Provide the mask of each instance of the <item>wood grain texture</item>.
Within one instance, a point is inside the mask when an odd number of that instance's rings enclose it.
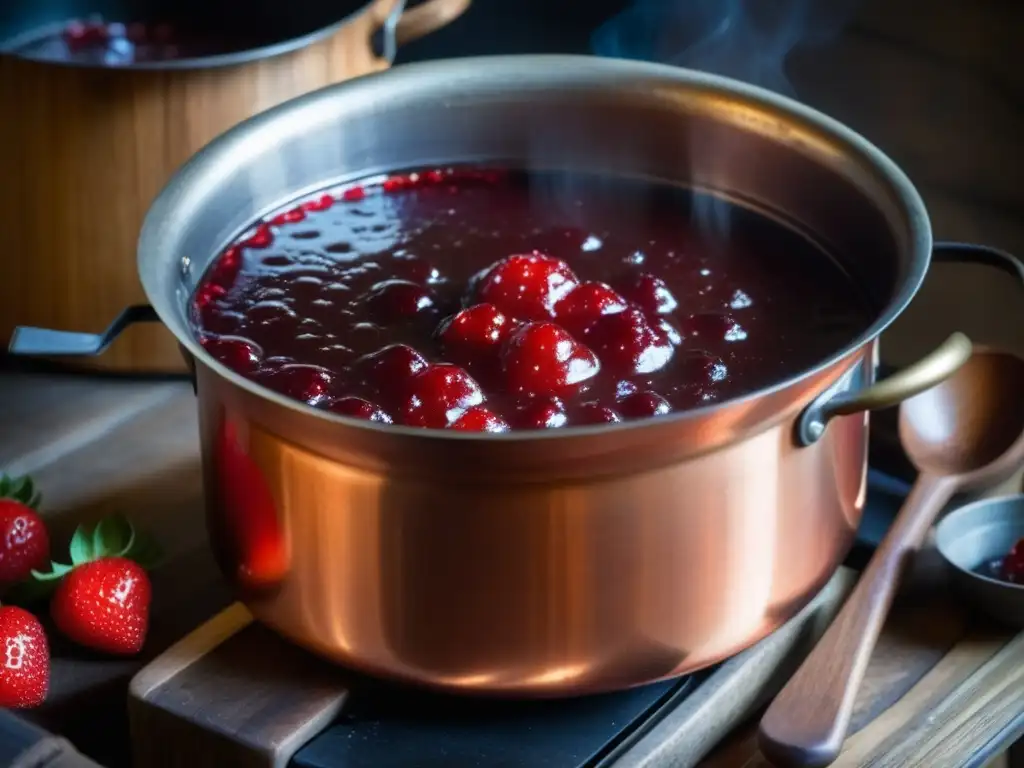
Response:
[[[136,242],[145,212],[161,188],[182,163],[213,138],[240,121],[291,98],[333,83],[385,68],[388,62],[374,54],[370,41],[393,9],[396,0],[373,0],[333,35],[299,50],[237,66],[152,71],[65,67],[0,55],[1,145],[19,148],[0,157],[0,224],[6,252],[17,256],[5,261],[6,278],[0,284],[0,338],[8,339],[15,325],[27,325],[99,333],[127,306],[145,302],[136,271]],[[102,356],[88,363],[104,367],[175,371],[185,369],[173,337],[159,324],[142,324],[131,329]],[[469,0],[434,0],[420,5],[398,30],[406,41],[438,28],[462,12]]]
[[[1024,644],[1024,632],[1015,636],[1007,629],[984,624],[952,620],[944,629],[959,634],[958,640],[922,671],[920,662],[907,667],[888,656],[882,643],[873,657],[857,703],[862,715],[854,719],[854,734],[848,738],[834,766],[845,768],[921,768],[979,766],[978,757],[1004,749],[1022,734],[1011,730],[1024,712],[1024,691],[1019,674]],[[756,725],[754,721],[728,739],[701,765],[707,768],[771,768],[772,764],[757,750]],[[903,641],[929,648],[933,655],[943,643],[925,636],[919,621],[897,620],[886,631],[886,638],[896,634],[896,627],[902,626]],[[960,608],[950,604],[946,609],[956,612]],[[928,611],[935,617],[935,605]]]
[[[910,755],[905,763],[888,763],[890,753],[901,748],[905,738],[927,743],[933,738],[934,712],[941,706],[962,709],[996,679],[990,675],[977,679],[974,687],[966,684],[1004,649],[1024,637],[1024,633],[996,625],[974,615],[950,593],[941,560],[930,539],[915,559],[870,660],[854,708],[849,735],[834,766],[866,768],[884,765],[896,768],[983,768],[978,755],[996,755],[1023,735],[1013,730],[1015,724],[1024,728],[1024,706],[1011,689],[987,700],[984,711],[975,712],[975,716],[993,718],[973,739],[946,740],[941,762],[929,762],[931,756]],[[758,748],[759,714],[733,733],[700,764],[704,768],[774,768]]]
[[[977,348],[969,360],[943,383],[901,404],[898,431],[907,455],[920,472],[914,486],[838,618],[768,710],[761,724],[761,745],[767,757],[780,766],[826,766],[832,764],[842,748],[849,727],[858,690],[907,565],[924,542],[935,519],[956,491],[969,488],[992,489],[1020,470],[1024,456],[1024,358]]]
[[[136,768],[218,768],[223,765],[257,768],[283,768],[299,747],[327,727],[341,711],[349,688],[344,672],[284,642],[260,626],[246,626],[245,610],[233,605],[150,663],[132,682],[129,698]],[[651,731],[611,763],[617,768],[691,767],[747,713],[771,696],[832,619],[855,580],[855,574],[843,568],[810,606],[770,637],[720,667]]]
[[[290,645],[266,629],[252,623],[245,609],[237,604],[219,614],[142,670],[131,683],[129,698],[134,764],[138,768],[196,768],[229,765],[241,768],[285,768],[295,751],[337,717],[349,692],[344,677],[337,670]]]

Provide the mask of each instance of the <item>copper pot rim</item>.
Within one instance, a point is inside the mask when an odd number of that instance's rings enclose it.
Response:
[[[929,218],[922,198],[906,174],[881,150],[846,125],[792,99],[730,78],[666,65],[574,55],[527,55],[473,57],[411,64],[333,85],[291,100],[238,124],[205,147],[179,170],[149,209],[139,242],[138,267],[145,291],[160,320],[175,336],[185,352],[249,397],[302,417],[311,417],[344,430],[355,430],[394,440],[413,438],[443,443],[534,443],[615,434],[700,421],[734,408],[744,408],[766,398],[778,399],[780,412],[789,411],[806,393],[809,384],[817,395],[856,364],[859,353],[872,343],[901,315],[920,289],[930,265],[933,242]],[[780,381],[737,397],[651,419],[609,424],[483,434],[379,424],[320,410],[278,394],[232,371],[209,355],[190,332],[184,298],[161,293],[151,255],[157,220],[182,215],[175,201],[197,176],[214,174],[248,143],[268,143],[278,126],[300,113],[312,114],[319,108],[336,110],[339,102],[361,103],[383,84],[393,84],[400,92],[419,79],[446,80],[465,75],[499,78],[513,74],[524,84],[517,92],[529,94],[531,85],[543,88],[596,87],[622,79],[654,80],[667,87],[677,86],[742,101],[751,108],[773,113],[841,147],[879,176],[905,213],[910,265],[887,303],[876,312],[875,320],[851,341],[820,362]],[[382,169],[367,169],[348,175],[355,179]],[[293,198],[314,190],[296,190]]]
[[[341,18],[307,32],[274,42],[230,52],[201,56],[107,66],[84,62],[43,59],[18,55],[17,49],[41,36],[63,28],[67,22],[53,22],[0,42],[0,56],[9,56],[43,66],[77,70],[81,69],[102,72],[164,72],[201,70],[237,66],[279,57],[303,49],[330,37],[347,25],[374,4],[374,0],[349,0],[355,7]],[[395,4],[382,25],[386,30],[393,29],[406,4],[406,0],[395,0]]]

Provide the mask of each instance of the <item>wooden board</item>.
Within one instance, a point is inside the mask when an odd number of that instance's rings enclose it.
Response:
[[[128,694],[135,768],[219,768],[228,764],[240,768],[285,768],[298,749],[327,728],[341,714],[353,685],[344,672],[282,641],[267,630],[253,623],[243,607],[236,603],[147,665],[133,680]],[[855,580],[855,573],[843,568],[813,604],[766,640],[720,666],[641,740],[609,766],[692,765],[739,722],[774,693],[826,627]],[[672,763],[664,762],[665,748],[671,743]]]
[[[5,710],[0,710],[0,764],[9,768],[101,768],[98,764],[79,753],[66,739],[55,736]]]
[[[980,768],[1024,735],[1024,634],[971,616],[960,604],[949,601],[935,585],[932,563],[927,563],[920,581],[898,603],[872,659],[862,691],[858,697],[851,734],[835,766],[846,768],[878,767],[919,768]],[[770,764],[757,750],[755,717],[732,735],[701,764],[708,768],[770,768]],[[934,557],[934,551],[922,555],[926,561]]]

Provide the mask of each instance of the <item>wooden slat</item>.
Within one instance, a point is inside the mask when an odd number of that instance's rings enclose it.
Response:
[[[88,377],[21,376],[0,373],[0,469],[10,474],[32,473],[59,460],[66,453],[90,444],[118,425],[179,394],[185,385],[173,383],[158,384],[111,380],[98,380]]]
[[[131,683],[130,700],[135,768],[284,768],[297,749],[326,728],[339,713],[348,695],[349,681],[343,672],[282,641],[264,628],[248,624],[248,613],[234,605],[201,627],[142,670]],[[773,635],[722,665],[676,708],[614,762],[615,768],[649,768],[693,766],[743,716],[775,693],[787,673],[792,671],[831,621],[855,581],[855,573],[842,568],[813,603]]]

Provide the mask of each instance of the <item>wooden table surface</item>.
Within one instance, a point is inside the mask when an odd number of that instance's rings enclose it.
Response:
[[[122,512],[157,538],[166,552],[166,562],[154,575],[154,604],[150,637],[141,659],[112,660],[79,651],[55,639],[51,694],[46,704],[28,716],[49,730],[66,735],[84,751],[106,766],[128,765],[128,744],[124,706],[127,682],[140,665],[228,604],[231,600],[206,549],[194,398],[189,384],[181,381],[144,382],[94,377],[0,373],[0,469],[10,474],[32,473],[44,493],[44,510],[54,533],[56,555],[77,525]],[[933,572],[924,558],[916,589],[911,589],[900,603],[877,652],[857,706],[856,731],[845,749],[841,765],[942,766],[972,765],[994,745],[1004,748],[1024,731],[1024,637],[972,618],[931,581]],[[705,761],[712,768],[766,765],[756,752],[752,727],[740,730]]]

